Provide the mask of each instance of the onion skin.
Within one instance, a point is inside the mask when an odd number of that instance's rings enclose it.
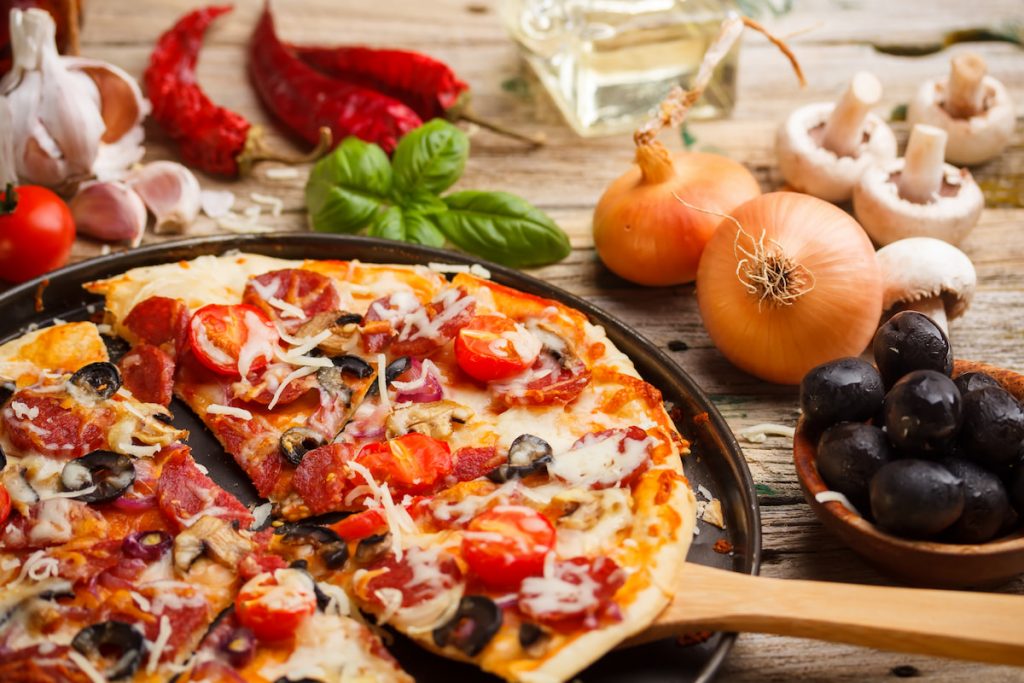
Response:
[[[727,213],[740,204],[761,194],[757,180],[742,164],[720,155],[694,152],[669,153],[659,142],[637,147],[637,164],[607,187],[595,210],[593,224],[595,247],[603,263],[617,275],[637,284],[652,286],[676,285],[695,281],[702,251],[721,220],[720,216],[702,212],[683,205],[675,196],[696,207],[721,214]]]
[[[715,345],[731,363],[762,380],[795,386],[812,367],[840,357],[860,355],[873,338],[882,313],[882,280],[871,241],[852,217],[833,205],[811,196],[787,192],[766,194],[739,207],[731,213],[748,234],[757,237],[765,230],[767,241],[774,240],[789,259],[813,274],[813,286],[788,306],[765,302],[759,312],[758,298],[742,285],[736,272],[742,255],[735,250],[739,228],[730,220],[722,221],[704,251],[697,278],[697,298],[704,324]],[[751,248],[751,240],[741,234],[739,244]]]

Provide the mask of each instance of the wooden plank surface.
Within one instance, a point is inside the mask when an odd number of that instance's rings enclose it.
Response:
[[[390,0],[374,3],[352,0],[278,0],[276,7],[282,34],[295,41],[334,43],[358,42],[423,50],[449,62],[472,87],[477,113],[546,136],[549,144],[537,151],[472,128],[472,155],[460,187],[516,191],[549,211],[571,235],[574,251],[565,262],[536,271],[539,277],[593,300],[664,348],[670,340],[683,340],[690,348],[672,357],[710,393],[734,430],[762,422],[795,422],[796,390],[766,385],[732,368],[715,350],[699,321],[693,286],[647,290],[619,280],[598,264],[590,235],[591,209],[607,183],[627,168],[633,151],[629,135],[583,141],[572,134],[519,58],[497,15],[497,0]],[[805,0],[798,0],[792,13],[766,22],[781,34],[796,33],[792,43],[807,72],[809,87],[799,91],[784,61],[758,37],[747,38],[741,54],[738,105],[731,119],[691,124],[699,148],[715,149],[749,165],[767,191],[781,184],[773,159],[772,133],[785,114],[799,104],[832,98],[856,69],[868,68],[880,75],[886,88],[881,113],[908,101],[922,79],[946,71],[949,52],[920,58],[893,57],[875,52],[870,42],[931,42],[950,29],[1024,21],[1021,0]],[[972,309],[951,327],[956,354],[1024,370],[1024,210],[1018,188],[1015,207],[991,207],[963,247],[977,265],[980,286]],[[822,528],[801,498],[791,463],[791,443],[773,437],[763,444],[746,444],[744,450],[760,492],[764,527],[764,573],[770,576],[873,583],[886,582]],[[724,668],[721,681],[889,680],[912,669],[933,682],[1024,680],[1022,671],[777,637],[743,634]],[[83,54],[116,63],[140,76],[155,38],[185,11],[199,4],[191,0],[90,0],[83,37]],[[199,79],[220,104],[239,110],[255,122],[268,123],[245,77],[245,45],[261,1],[238,0],[236,11],[212,27],[200,62]],[[244,208],[252,191],[277,195],[286,202],[283,215],[261,221],[270,228],[303,230],[302,190],[305,173],[298,180],[268,181],[263,167],[247,180],[232,183],[201,177],[203,187],[232,189]],[[1010,44],[988,43],[973,46],[988,59],[991,72],[1007,85],[1019,106],[1024,106],[1024,52]],[[1019,125],[1013,144],[1004,157],[976,170],[980,181],[1024,183],[1024,136]],[[175,158],[157,129],[148,128],[148,158]],[[73,254],[77,260],[96,254],[100,246],[80,241]],[[218,231],[213,222],[203,218],[192,230],[195,235]],[[1002,590],[1024,594],[1024,580],[1019,579]],[[902,142],[906,124],[894,124]]]

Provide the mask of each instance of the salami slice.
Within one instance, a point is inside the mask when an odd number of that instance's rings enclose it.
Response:
[[[302,498],[312,514],[321,514],[328,511],[344,509],[344,496],[352,487],[343,475],[345,463],[354,457],[356,449],[348,444],[334,443],[309,451],[297,468],[293,482],[294,489]]]
[[[183,351],[187,346],[187,334],[189,318],[189,310],[182,301],[161,296],[153,296],[142,301],[135,306],[124,319],[123,325],[134,334],[139,342],[161,347],[164,351],[173,356]]]
[[[251,278],[247,284],[243,294],[243,302],[260,308],[273,320],[277,320],[287,332],[294,332],[311,317],[322,312],[339,310],[339,297],[332,281],[322,274],[302,269],[283,269],[270,272]]]
[[[126,353],[118,363],[122,376],[123,386],[137,399],[144,402],[168,406],[172,398],[175,364],[173,358],[160,347],[143,342]]]
[[[114,421],[115,415],[111,409],[101,406],[86,406],[75,402],[62,394],[36,392],[30,388],[14,394],[0,413],[4,429],[13,446],[23,452],[36,452],[59,458],[76,458],[95,450],[107,447],[107,431]]]
[[[200,471],[186,446],[172,444],[157,456],[165,461],[157,486],[158,506],[179,531],[190,526],[204,513],[228,520],[238,520],[243,527],[251,526],[253,519],[247,508],[229,493],[219,487],[206,475]]]

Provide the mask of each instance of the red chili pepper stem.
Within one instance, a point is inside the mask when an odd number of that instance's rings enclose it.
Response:
[[[449,111],[449,117],[456,120],[462,120],[493,132],[525,143],[533,147],[539,147],[544,145],[546,141],[544,134],[530,135],[508,128],[487,119],[481,118],[469,109],[456,107]]]
[[[8,183],[6,187],[2,204],[0,204],[0,215],[9,215],[15,212],[18,204],[18,197],[13,183]]]
[[[254,164],[260,161],[276,161],[291,165],[314,162],[318,160],[332,148],[333,137],[330,128],[322,126],[319,130],[319,142],[309,153],[300,155],[284,153],[267,146],[263,128],[257,125],[253,125],[247,134],[244,148],[237,158],[239,175],[244,177],[250,173]]]

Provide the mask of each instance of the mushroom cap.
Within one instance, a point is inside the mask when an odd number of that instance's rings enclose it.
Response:
[[[969,171],[947,164],[943,166],[945,182],[960,187],[955,196],[940,196],[930,203],[920,204],[903,199],[899,194],[896,183],[890,180],[892,174],[901,172],[905,163],[902,157],[868,169],[854,189],[853,198],[854,214],[873,241],[881,246],[910,237],[934,237],[956,245],[969,234],[979,219],[984,205],[984,196]]]
[[[942,297],[948,319],[958,318],[966,311],[973,297],[977,279],[974,267],[970,259],[958,248],[941,240],[925,237],[916,237],[896,241],[882,248],[876,254],[883,281],[883,310],[887,311],[901,303],[912,303],[929,298]]]
[[[840,157],[811,138],[810,131],[825,124],[834,108],[834,103],[824,102],[804,106],[793,111],[777,132],[776,149],[780,170],[787,183],[796,190],[835,203],[849,200],[855,186],[866,169],[875,164],[895,158],[897,151],[896,139],[888,125],[877,115],[869,113],[865,122],[865,131],[869,138],[862,143],[857,157]]]
[[[940,104],[945,100],[947,84],[945,79],[929,80],[922,84],[908,107],[907,120],[911,125],[921,123],[944,129],[948,135],[945,158],[948,162],[959,165],[977,165],[998,156],[1010,142],[1016,123],[1016,116],[1013,102],[1001,82],[990,76],[985,76],[981,84],[985,89],[986,110],[968,119],[954,117]]]

